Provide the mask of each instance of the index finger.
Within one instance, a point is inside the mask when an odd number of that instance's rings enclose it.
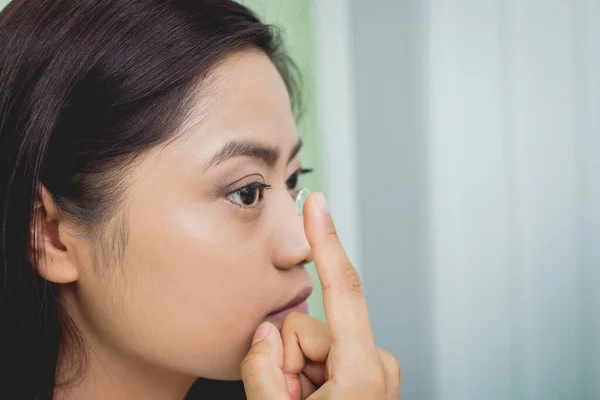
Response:
[[[316,192],[309,196],[304,205],[304,225],[306,236],[311,247],[315,265],[322,287],[325,312],[333,342],[342,344],[346,343],[355,346],[357,342],[370,347],[374,345],[367,309],[360,277],[347,256],[338,236],[333,220],[328,210],[325,199],[322,193]]]

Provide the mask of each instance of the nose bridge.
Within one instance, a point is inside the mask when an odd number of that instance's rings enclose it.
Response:
[[[272,240],[275,266],[279,268],[290,268],[297,265],[302,265],[312,261],[310,248],[304,232],[303,222],[303,218],[296,213],[295,201],[286,190],[278,190],[273,197],[274,204],[272,218],[273,229],[272,232]]]

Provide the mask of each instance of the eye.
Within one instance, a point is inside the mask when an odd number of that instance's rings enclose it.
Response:
[[[299,176],[313,172],[313,169],[300,169],[296,171],[288,178],[286,182],[286,186],[288,190],[297,190],[298,186]]]
[[[244,187],[228,195],[227,198],[231,201],[241,206],[250,207],[255,205],[259,203],[264,197],[264,189],[271,189],[271,186],[260,182],[255,182]]]

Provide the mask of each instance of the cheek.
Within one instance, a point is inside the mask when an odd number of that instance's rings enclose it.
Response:
[[[127,247],[125,273],[119,285],[111,286],[119,290],[112,295],[121,298],[121,311],[120,330],[132,340],[125,341],[142,356],[198,376],[216,379],[238,379],[239,364],[247,350],[254,330],[272,306],[272,287],[269,283],[269,253],[259,235],[247,235],[248,227],[243,224],[224,223],[225,216],[219,217],[218,211],[186,212],[179,211],[163,214],[163,218],[145,219],[137,223],[131,223],[130,240]]]

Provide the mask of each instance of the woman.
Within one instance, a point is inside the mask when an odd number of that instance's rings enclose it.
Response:
[[[323,398],[399,398],[400,376],[396,361],[388,354],[374,347],[358,278],[338,242],[321,194],[309,197],[303,221],[293,210],[299,174],[306,172],[298,158],[299,143],[290,100],[295,94],[290,64],[272,31],[243,6],[228,0],[15,0],[0,13],[0,254],[2,266],[2,368],[1,399],[182,399],[199,377],[190,397],[267,399]],[[322,281],[329,326],[306,316],[305,301],[313,287],[304,265],[314,259]]]

